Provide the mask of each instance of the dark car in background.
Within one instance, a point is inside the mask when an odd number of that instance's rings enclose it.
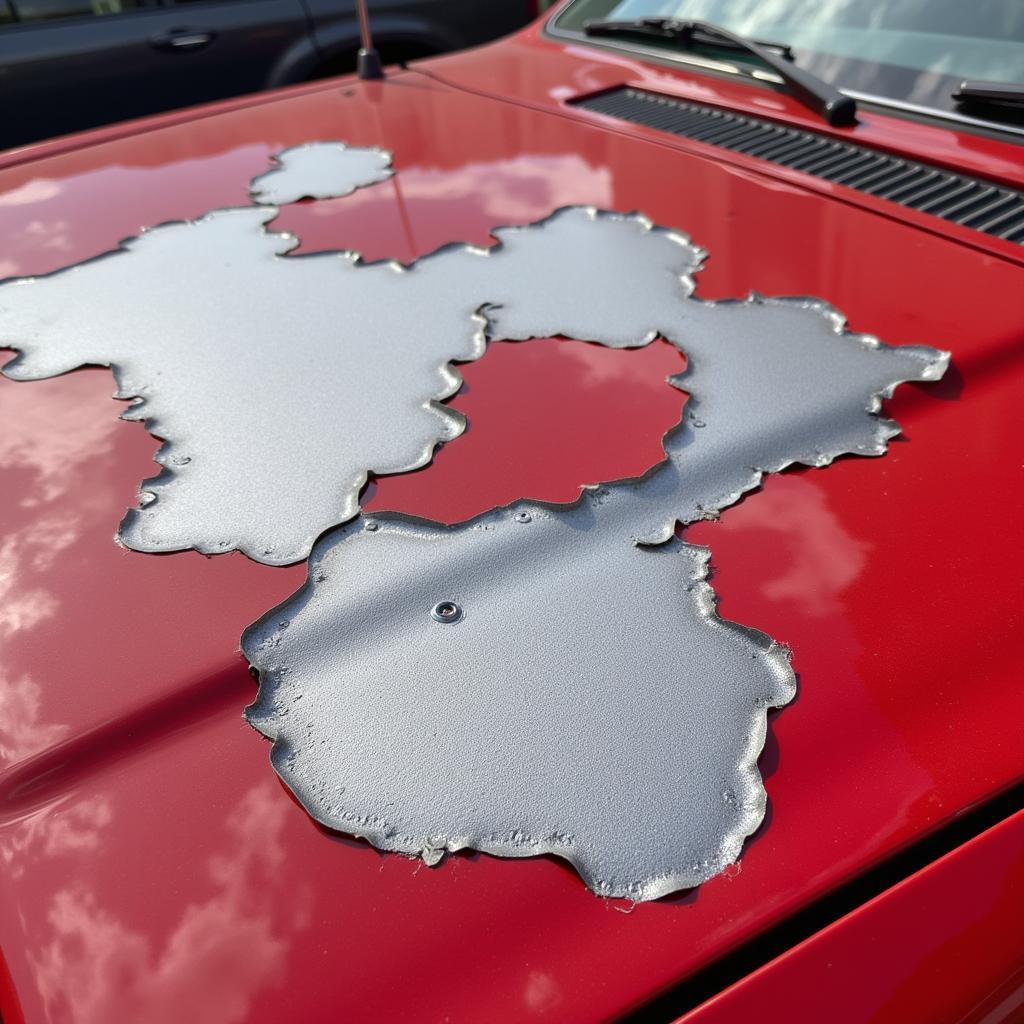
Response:
[[[0,99],[4,113],[0,126],[0,149],[116,121],[345,72],[354,68],[360,32],[354,0],[0,0]],[[537,0],[492,0],[484,5],[471,0],[386,0],[371,6],[375,43],[388,64],[486,42],[521,26],[537,13]]]

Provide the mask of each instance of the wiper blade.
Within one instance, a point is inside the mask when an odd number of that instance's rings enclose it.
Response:
[[[639,19],[587,22],[584,26],[584,33],[596,36],[622,34],[652,35],[673,40],[681,38],[685,33],[696,42],[734,50],[749,51],[750,43],[771,50],[791,61],[795,58],[789,45],[771,41],[739,39],[708,23],[689,21],[668,17],[644,17]]]
[[[951,94],[952,98],[959,102],[976,102],[993,103],[1018,106],[1024,106],[1024,86],[1011,83],[1001,83],[974,81],[962,81],[955,92]]]
[[[695,45],[711,45],[751,53],[776,73],[793,96],[834,126],[850,125],[856,122],[856,104],[854,100],[811,73],[792,64],[792,50],[781,44],[751,40],[708,22],[661,17],[649,17],[630,20],[589,22],[584,25],[585,34],[596,37],[626,35],[654,38],[687,48]]]

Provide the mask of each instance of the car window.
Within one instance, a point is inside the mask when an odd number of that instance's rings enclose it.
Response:
[[[662,16],[710,21],[744,36],[790,45],[800,65],[844,89],[941,109],[953,109],[951,94],[963,78],[1005,83],[1024,83],[1024,0],[828,0],[577,0],[556,17],[555,26],[580,34],[588,21]]]
[[[30,22],[69,18],[113,15],[147,6],[144,0],[10,0],[18,22]]]

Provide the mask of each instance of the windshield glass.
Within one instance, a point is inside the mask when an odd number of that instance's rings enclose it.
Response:
[[[771,0],[575,0],[556,20],[557,28],[581,32],[586,22],[660,16],[708,21],[747,37],[791,45],[797,64],[841,88],[938,109],[963,111],[950,96],[963,79],[1024,85],[1024,0]],[[623,36],[614,45],[630,45]]]

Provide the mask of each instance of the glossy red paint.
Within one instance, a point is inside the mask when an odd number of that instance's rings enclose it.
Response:
[[[788,1024],[861,1024],[932,1024],[941,1020],[969,1024],[1013,1024],[1024,1018],[1024,813],[1018,813],[886,892],[682,1018],[676,1024],[726,1024],[763,1018],[766,1007]]]
[[[43,273],[106,250],[141,227],[245,201],[245,185],[275,149],[316,138],[393,148],[398,173],[391,182],[340,200],[286,207],[276,224],[301,236],[303,252],[337,247],[405,261],[455,239],[486,245],[491,226],[532,221],[567,203],[635,210],[688,233],[711,254],[697,289],[706,298],[747,294],[817,294],[844,310],[855,330],[953,349],[955,366],[941,386],[903,387],[888,405],[907,433],[883,460],[846,459],[825,470],[784,473],[715,522],[689,529],[688,539],[711,545],[722,613],[792,644],[801,693],[772,723],[762,766],[771,800],[768,821],[746,847],[740,871],[689,894],[630,910],[594,898],[562,862],[457,855],[432,870],[318,829],[272,775],[266,743],[240,717],[255,687],[237,650],[241,628],[299,586],[303,569],[267,569],[237,556],[148,556],[119,550],[111,536],[157,445],[137,426],[115,422],[110,375],[96,369],[29,385],[0,380],[0,645],[0,856],[0,941],[20,1010],[0,985],[4,1017],[36,1022],[332,1021],[342,1017],[589,1021],[620,1013],[1016,780],[1021,775],[1019,654],[1024,556],[1020,546],[1024,277],[1020,259],[773,174],[607,128],[591,118],[489,100],[410,71],[381,84],[325,84],[262,103],[229,103],[198,121],[160,118],[144,131],[103,133],[95,145],[36,147],[0,171],[1,273]],[[613,464],[592,460],[608,373],[620,374],[629,448],[608,453],[643,468],[666,425],[664,353],[613,353],[575,342],[500,345],[467,372],[472,428],[420,474],[380,484],[373,506],[459,519],[510,498],[510,489],[564,487]],[[545,373],[564,387],[543,422],[566,443],[539,445],[507,415],[514,395],[529,409],[532,382]],[[499,48],[431,64],[439,75],[513,92],[513,69]],[[567,91],[581,87],[580,57],[534,35],[504,45],[562,54]],[[520,68],[520,92],[550,90],[554,69]],[[994,169],[1011,165],[1013,150],[988,141]],[[964,140],[965,165],[985,148]]]
[[[367,510],[413,509],[421,516],[447,523],[462,522],[481,511],[478,478],[465,470],[488,461],[503,468],[488,484],[488,506],[503,505],[524,497],[556,502],[574,502],[583,485],[639,476],[665,457],[661,437],[679,422],[684,396],[665,381],[686,368],[677,348],[662,340],[640,350],[612,350],[565,339],[535,339],[524,343],[493,342],[485,360],[463,366],[464,386],[450,404],[467,418],[469,427],[460,439],[463,455],[452,459],[453,446],[442,447],[426,470],[387,477],[373,483],[362,504]],[[566,395],[572,395],[572,416],[566,417]]]
[[[566,101],[623,84],[723,107],[905,155],[916,154],[926,161],[1018,185],[1024,183],[1024,165],[1019,156],[1019,146],[982,134],[959,131],[953,122],[936,119],[927,123],[879,112],[862,105],[854,127],[832,128],[790,96],[740,78],[704,72],[678,64],[639,60],[624,51],[551,38],[544,28],[554,15],[509,39],[430,62],[423,66],[448,82],[508,100],[517,100],[550,108],[564,108]]]

